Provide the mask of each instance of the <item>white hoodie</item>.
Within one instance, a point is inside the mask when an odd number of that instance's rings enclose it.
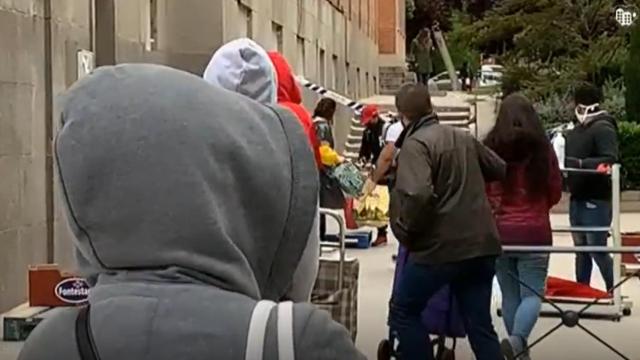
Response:
[[[214,53],[203,75],[204,79],[213,85],[221,87],[233,92],[239,93],[267,105],[277,105],[277,77],[274,66],[266,51],[253,40],[246,38],[241,38],[225,44]],[[298,302],[304,302],[309,301],[318,271],[320,237],[319,232],[319,218],[317,213],[303,256],[295,273],[291,288],[287,295],[288,299]]]

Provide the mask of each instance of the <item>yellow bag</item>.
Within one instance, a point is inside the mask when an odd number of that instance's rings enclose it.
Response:
[[[389,208],[390,200],[388,190],[386,186],[377,186],[370,195],[354,200],[353,210],[355,222],[361,227],[367,226],[380,227],[387,225],[389,221]]]

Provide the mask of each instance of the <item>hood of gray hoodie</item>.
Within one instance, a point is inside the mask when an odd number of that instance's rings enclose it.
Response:
[[[199,78],[177,70],[155,65],[123,65],[101,68],[75,85],[67,94],[62,117],[63,124],[55,146],[60,181],[71,227],[76,237],[76,248],[87,261],[79,264],[101,274],[114,273],[179,274],[182,279],[188,279],[252,297],[278,299],[286,292],[303,251],[314,217],[317,198],[317,178],[312,155],[302,130],[295,119],[289,113],[264,106],[244,97],[211,86]]]
[[[205,80],[212,84],[243,95],[265,104],[277,104],[277,81],[275,69],[266,51],[252,39],[242,38],[231,41],[219,48],[212,57],[203,75]]]

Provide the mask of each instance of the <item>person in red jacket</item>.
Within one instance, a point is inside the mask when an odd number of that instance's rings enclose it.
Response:
[[[531,102],[522,95],[512,94],[505,98],[501,106],[496,124],[485,140],[485,144],[505,160],[508,166],[506,180],[487,184],[487,190],[503,245],[542,246],[552,246],[552,234],[549,216],[550,209],[561,199],[562,178],[557,159],[547,138],[542,124]],[[528,338],[538,318],[542,300],[531,290],[544,295],[549,261],[549,254],[506,254],[497,259],[497,276],[502,292],[502,314],[510,338],[503,340],[502,346],[506,359],[529,359],[527,348]],[[529,285],[524,287],[519,281]]]
[[[317,138],[310,113],[302,104],[302,95],[294,77],[291,67],[285,57],[281,54],[277,52],[269,52],[268,54],[275,68],[277,77],[277,98],[278,104],[291,110],[299,120],[305,131],[315,154],[316,162],[320,169],[322,166],[320,151],[320,144]]]

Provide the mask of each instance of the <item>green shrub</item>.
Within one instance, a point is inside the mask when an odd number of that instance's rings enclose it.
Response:
[[[625,86],[621,78],[617,80],[605,82],[603,89],[604,101],[602,105],[603,109],[607,110],[618,122],[625,121],[627,120],[626,104],[625,97]]]
[[[569,94],[564,95],[552,94],[542,101],[535,104],[540,118],[546,128],[552,128],[559,125],[568,123],[575,117],[574,108],[571,103],[571,100]]]
[[[619,122],[619,140],[620,160],[625,176],[625,182],[624,187],[627,189],[640,189],[640,124],[628,122]]]
[[[629,121],[632,121],[638,123],[640,122],[640,25],[636,24],[632,30],[629,55],[625,67],[624,76],[627,90],[626,93],[626,100],[627,107],[626,109]]]

